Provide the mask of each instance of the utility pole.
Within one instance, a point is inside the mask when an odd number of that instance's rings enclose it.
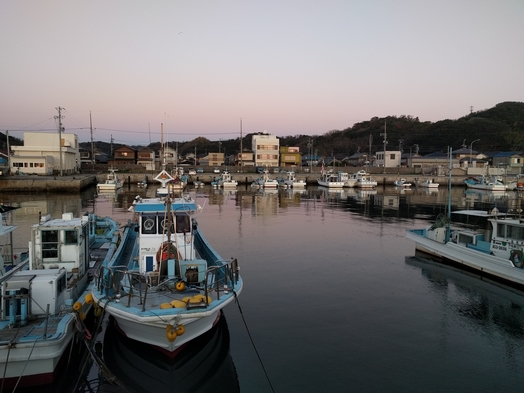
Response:
[[[240,118],[240,171],[242,174],[243,158],[243,149],[242,144],[243,140],[242,133],[242,118]]]
[[[9,137],[8,130],[6,130],[6,136],[7,148],[8,166],[8,171],[10,175],[12,175],[11,170],[10,152],[10,148]]]
[[[61,143],[62,137],[62,133],[63,129],[62,122],[62,117],[61,113],[62,109],[65,109],[60,107],[54,108],[58,110],[58,116],[54,119],[58,118],[59,124],[58,123],[59,141],[59,164],[60,168],[59,173],[61,177],[62,175],[62,141]]]
[[[384,155],[383,160],[384,158],[383,168],[383,172],[385,175],[386,171],[386,155],[387,139],[386,121],[385,119],[384,132],[379,135],[384,137],[383,141],[384,147]]]
[[[94,147],[93,134],[92,119],[91,114],[91,110],[90,113],[90,124],[91,142],[91,152],[92,168],[94,171],[95,161],[95,154]]]

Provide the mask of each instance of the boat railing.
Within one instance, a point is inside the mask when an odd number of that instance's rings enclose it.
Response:
[[[101,266],[95,275],[95,284],[99,292],[103,294],[105,297],[114,298],[120,302],[122,295],[127,296],[127,307],[130,307],[132,297],[139,297],[139,305],[142,305],[142,311],[145,311],[145,304],[147,297],[149,285],[146,275],[133,271],[128,271],[127,267],[123,266],[109,267]]]
[[[147,297],[149,291],[162,290],[175,290],[178,278],[172,277],[160,282],[158,275],[145,274],[134,271],[129,271],[127,267],[121,266],[111,267],[101,266],[95,275],[95,284],[99,292],[105,297],[119,301],[124,301],[123,297],[127,297],[127,307],[131,306],[131,299],[135,297],[139,297],[139,305],[142,305],[142,311],[145,311],[145,305]],[[232,259],[229,261],[216,261],[216,265],[206,269],[205,278],[200,289],[204,291],[205,298],[208,299],[208,295],[215,291],[217,300],[220,300],[221,294],[227,294],[234,289],[240,279],[239,272],[239,268],[237,259]],[[210,305],[206,299],[205,306]]]

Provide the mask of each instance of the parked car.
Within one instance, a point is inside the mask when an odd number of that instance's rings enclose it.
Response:
[[[215,173],[220,173],[220,169],[217,167],[215,167],[213,171]]]
[[[202,168],[198,168],[197,171],[197,173],[204,173],[204,169]]]
[[[196,175],[196,170],[193,168],[189,168],[188,173],[190,175]]]

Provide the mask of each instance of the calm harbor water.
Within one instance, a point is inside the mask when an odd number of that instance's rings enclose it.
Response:
[[[301,193],[290,190],[266,192],[240,187],[237,192],[228,192],[207,188],[191,191],[204,208],[197,220],[210,242],[224,258],[237,257],[245,285],[238,304],[227,306],[223,323],[176,361],[167,361],[156,352],[123,339],[106,319],[95,348],[118,384],[111,384],[98,366],[90,358],[82,373],[80,368],[67,374],[80,380],[54,390],[85,392],[273,392],[357,391],[362,392],[493,392],[513,390],[524,383],[524,293],[415,256],[414,244],[405,238],[405,229],[427,226],[440,213],[444,213],[448,198],[448,191],[378,189],[374,191],[345,190],[337,193],[314,186]],[[78,195],[0,195],[0,202],[21,206],[10,217],[22,229],[37,220],[39,212],[57,216],[63,212],[93,211],[101,215],[111,215],[123,224],[132,217],[128,209],[136,195],[153,195],[154,189],[143,190],[130,186],[115,196],[97,196],[92,189]],[[496,195],[455,188],[451,195],[453,209],[515,206],[518,201],[513,193]],[[18,236],[15,245],[24,248],[29,236],[28,230],[25,238]]]

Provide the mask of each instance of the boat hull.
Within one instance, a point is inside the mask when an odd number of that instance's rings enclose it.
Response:
[[[421,234],[416,230],[408,230],[406,236],[415,242],[417,250],[425,253],[477,271],[483,274],[520,286],[524,286],[524,269],[518,268],[513,265],[510,260],[505,259],[469,248],[452,242],[442,243],[426,237]]]

